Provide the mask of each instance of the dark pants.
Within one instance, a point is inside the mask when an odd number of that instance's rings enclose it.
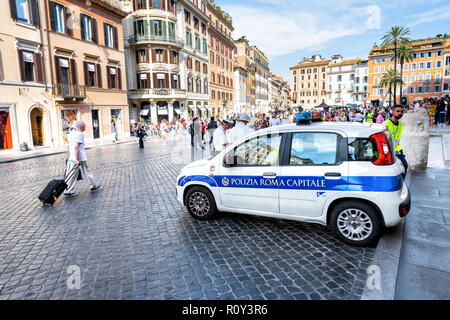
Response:
[[[195,135],[191,134],[191,144],[192,148],[194,145],[194,136]]]
[[[402,163],[405,169],[405,172],[403,177],[405,177],[407,172],[408,166],[408,164],[405,156],[403,152],[403,150],[400,150],[396,155],[397,157]]]
[[[145,148],[144,147],[143,137],[140,137],[139,140],[139,148],[141,149]]]

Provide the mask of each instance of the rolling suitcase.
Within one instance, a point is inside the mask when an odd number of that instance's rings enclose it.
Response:
[[[55,179],[49,182],[42,192],[40,194],[38,198],[43,204],[53,205],[58,198],[64,191],[67,187],[66,180],[69,176],[73,176],[73,174],[77,171],[78,167],[79,166],[75,166],[64,179],[61,180]]]

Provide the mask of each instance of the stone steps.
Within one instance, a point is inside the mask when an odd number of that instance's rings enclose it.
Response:
[[[446,134],[443,134],[442,136],[442,140],[443,152],[444,162],[445,166],[450,166],[450,133]]]

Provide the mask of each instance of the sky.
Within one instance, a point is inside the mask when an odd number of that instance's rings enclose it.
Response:
[[[290,83],[290,72],[289,68],[297,64],[305,57],[309,58],[316,53],[321,54],[323,58],[329,59],[334,54],[341,54],[345,59],[360,58],[367,59],[369,53],[374,44],[380,44],[382,36],[394,25],[409,27],[411,39],[422,39],[444,33],[450,34],[450,1],[445,0],[298,0],[215,0],[215,4],[218,5],[232,16],[234,29],[233,38],[238,39],[244,34],[252,45],[258,46],[269,59],[270,71],[281,76]]]

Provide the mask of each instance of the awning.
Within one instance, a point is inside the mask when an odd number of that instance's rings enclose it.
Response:
[[[181,109],[177,108],[172,109],[179,115],[181,114]]]
[[[148,109],[142,109],[140,113],[140,116],[147,116],[149,114],[150,110]]]
[[[421,97],[417,97],[412,101],[421,101],[424,99]]]
[[[188,107],[191,111],[195,112],[196,111],[193,105],[188,105]]]
[[[197,105],[197,109],[198,107],[200,109],[202,113],[206,112],[206,109],[201,105]]]

